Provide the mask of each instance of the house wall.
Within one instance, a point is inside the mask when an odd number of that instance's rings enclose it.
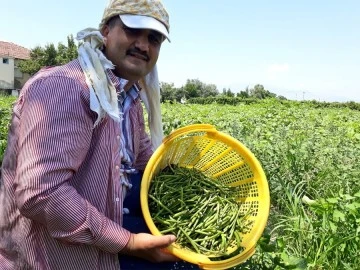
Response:
[[[1,56],[0,59],[0,89],[13,89],[14,87],[14,60],[13,58],[9,58],[5,56]]]
[[[22,73],[18,67],[19,59],[15,59],[14,64],[14,77],[15,79],[14,84],[14,88],[17,89],[21,89],[29,78],[30,78],[30,75],[25,73]]]

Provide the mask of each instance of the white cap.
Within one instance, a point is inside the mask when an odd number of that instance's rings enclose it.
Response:
[[[151,29],[156,31],[160,33],[165,36],[168,40],[170,43],[169,34],[169,33],[165,25],[156,19],[152,17],[140,15],[126,14],[122,14],[120,15],[119,15],[121,20],[126,26],[130,28],[147,29]]]

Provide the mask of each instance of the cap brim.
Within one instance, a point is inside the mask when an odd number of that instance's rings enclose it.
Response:
[[[157,20],[157,19],[147,16],[128,14],[121,14],[123,15],[119,15],[121,20],[126,26],[130,28],[147,29],[155,30],[165,36],[170,43],[169,34],[164,24]]]

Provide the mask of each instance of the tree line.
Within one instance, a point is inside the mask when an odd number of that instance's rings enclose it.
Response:
[[[233,98],[250,99],[260,99],[275,98],[284,100],[286,98],[282,96],[278,96],[275,94],[265,89],[263,85],[257,83],[253,88],[246,87],[245,89],[235,93],[229,87],[228,89],[224,88],[220,93],[215,84],[207,84],[202,82],[198,79],[188,79],[185,84],[179,88],[175,87],[173,83],[162,82],[160,86],[161,86],[161,102],[170,101],[175,101],[183,103],[192,100],[206,100],[202,102],[208,103],[206,102],[214,99],[215,98],[220,98],[229,100]]]
[[[43,67],[52,66],[62,65],[78,57],[78,52],[77,52],[79,44],[75,41],[73,36],[70,34],[67,38],[67,44],[59,43],[56,47],[53,43],[49,43],[43,47],[37,46],[30,50],[30,60],[22,60],[19,64],[19,68],[21,72],[33,75],[37,72]]]
[[[207,84],[197,79],[188,79],[184,85],[180,87],[175,87],[173,83],[161,82],[161,101],[180,102],[184,103],[191,99],[199,100],[200,99],[206,99],[215,97],[219,97],[251,99],[262,99],[273,98],[286,99],[285,97],[277,95],[265,89],[263,85],[258,84],[251,88],[248,87],[242,91],[234,92],[229,88],[227,89],[224,88],[220,93],[215,84]],[[30,51],[30,60],[22,60],[19,65],[21,72],[33,75],[42,68],[48,66],[55,66],[64,64],[78,57],[78,49],[79,43],[75,41],[73,36],[69,35],[67,38],[67,44],[59,43],[56,47],[53,43],[49,43],[43,47],[37,46]]]

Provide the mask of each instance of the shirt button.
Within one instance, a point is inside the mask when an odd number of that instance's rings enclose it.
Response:
[[[120,140],[120,136],[118,134],[117,139]]]
[[[118,202],[119,202],[120,199],[118,197],[115,199],[117,203]]]
[[[118,171],[119,168],[120,167],[116,165],[115,167]]]

